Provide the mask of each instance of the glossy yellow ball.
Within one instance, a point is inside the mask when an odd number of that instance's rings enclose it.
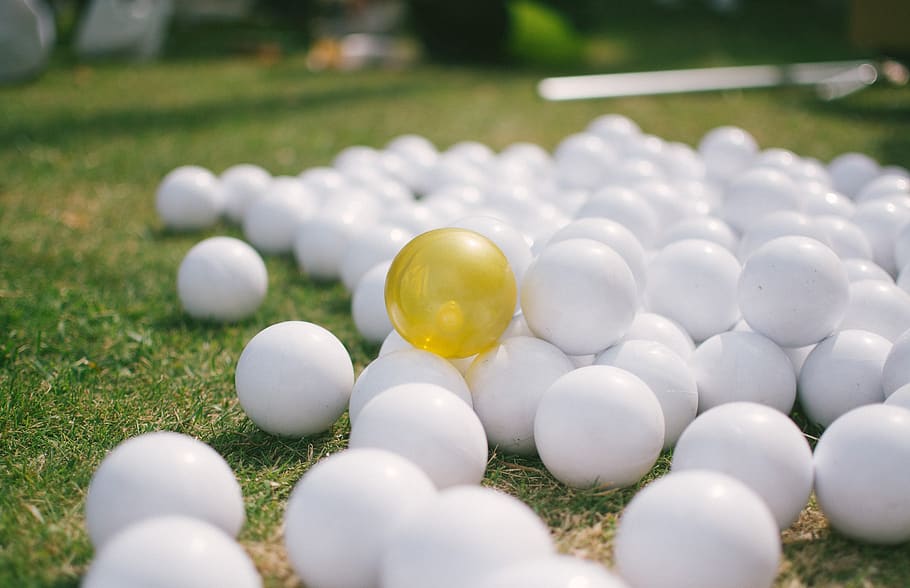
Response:
[[[517,292],[516,281],[505,255],[492,241],[476,232],[457,228],[443,228],[423,233],[412,240],[397,254],[389,270],[385,286],[385,301],[391,322],[400,335],[417,348],[428,350],[444,357],[456,358],[469,357],[494,345],[509,324],[515,310]]]

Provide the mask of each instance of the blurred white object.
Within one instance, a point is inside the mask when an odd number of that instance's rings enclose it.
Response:
[[[153,59],[159,55],[162,49],[173,10],[173,0],[93,0],[80,22],[75,45],[76,52],[82,57],[93,57],[119,55],[141,60]]]
[[[0,4],[0,66],[0,83],[24,79],[38,74],[43,70],[56,39],[56,32],[53,13],[43,0],[2,0]]]

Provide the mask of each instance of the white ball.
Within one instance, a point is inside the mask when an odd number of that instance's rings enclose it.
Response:
[[[393,534],[400,525],[435,499],[436,493],[433,484],[423,471],[403,457],[378,449],[350,449],[335,454],[319,462],[304,474],[291,493],[284,516],[284,539],[289,559],[295,571],[307,586],[313,588],[356,588],[378,586],[379,568],[383,552]]]
[[[374,265],[359,281],[354,291],[351,304],[353,321],[358,331],[365,340],[372,343],[383,342],[393,329],[385,304],[385,283],[391,260]]]
[[[659,230],[659,217],[653,206],[639,194],[631,189],[615,186],[609,186],[600,189],[593,193],[588,199],[576,212],[576,218],[599,217],[609,218],[621,224],[630,230],[644,247],[649,247],[653,245]]]
[[[99,550],[81,583],[82,588],[162,587],[207,588],[215,586],[226,588],[262,588],[262,580],[247,552],[221,529],[202,520],[181,516],[161,516],[142,521],[128,527],[116,535]]]
[[[855,211],[855,205],[849,198],[840,193],[833,190],[827,185],[816,182],[803,182],[801,187],[806,194],[805,213],[811,216],[834,216],[848,219]]]
[[[885,398],[882,386],[882,371],[885,360],[892,347],[891,342],[884,338],[871,332],[850,329],[839,331],[818,343],[808,356],[800,371],[798,393],[801,406],[810,421],[826,427],[843,414],[861,405],[883,402]]]
[[[534,433],[540,457],[547,469],[561,482],[574,487],[625,487],[637,483],[655,464],[663,446],[665,425],[660,403],[646,383],[628,371],[606,365],[595,365],[577,369],[556,380],[541,397],[534,423]]]
[[[910,264],[910,223],[906,223],[898,232],[895,237],[893,242],[894,252],[895,267],[901,269]]]
[[[463,588],[475,585],[484,576],[499,568],[518,562],[536,560],[553,556],[555,549],[548,528],[528,506],[516,498],[489,488],[474,486],[460,486],[441,491],[435,499],[404,523],[388,542],[381,563],[380,585],[385,588]]]
[[[419,382],[438,385],[452,392],[469,406],[472,406],[471,394],[460,372],[452,364],[436,354],[423,350],[411,348],[392,352],[382,355],[368,364],[356,379],[350,397],[349,414],[352,425],[356,425],[358,416],[362,408],[373,398],[396,385]]]
[[[699,239],[713,242],[718,244],[732,252],[736,251],[739,239],[735,233],[726,222],[716,217],[700,215],[683,219],[671,225],[662,233],[659,242],[662,247],[674,242],[689,239]]]
[[[815,218],[815,223],[822,231],[824,238],[819,240],[829,245],[834,252],[843,259],[853,258],[872,259],[873,254],[871,245],[864,232],[852,221],[836,216],[821,216]]]
[[[884,397],[889,397],[898,389],[910,383],[910,331],[906,331],[895,339],[882,368],[881,380]]]
[[[648,269],[648,282],[644,295],[644,305],[648,310],[665,316],[679,323],[694,340],[701,341],[730,328],[739,318],[739,309],[736,302],[737,286],[741,270],[740,263],[729,250],[713,242],[695,239],[674,242],[660,250],[651,260]]]
[[[910,196],[900,196],[892,199],[879,199],[867,202],[858,206],[851,220],[856,225],[863,231],[872,248],[872,259],[892,275],[896,274],[899,268],[895,258],[895,244],[901,230],[910,223]]]
[[[219,177],[224,192],[225,202],[225,212],[230,220],[238,224],[242,221],[248,205],[266,193],[272,181],[271,175],[265,169],[253,164],[237,164],[226,169]]]
[[[828,163],[827,168],[832,180],[835,189],[850,197],[856,196],[865,185],[876,177],[880,172],[879,164],[873,158],[861,153],[849,152],[837,156]]]
[[[328,430],[344,411],[348,404],[354,380],[353,365],[348,351],[336,336],[321,326],[304,321],[286,321],[272,325],[261,331],[248,342],[239,358],[235,372],[235,383],[240,404],[246,414],[258,427],[271,434],[293,437],[303,437]]]
[[[560,349],[545,341],[532,337],[520,337],[503,339],[498,345],[478,355],[466,372],[465,378],[471,391],[473,407],[483,424],[489,443],[506,453],[530,455],[535,454],[534,429],[534,418],[541,396],[555,380],[574,369],[573,363]]]
[[[624,145],[641,135],[641,130],[638,124],[626,116],[614,113],[609,113],[595,118],[586,126],[586,131],[594,134],[611,144]]]
[[[521,285],[521,308],[528,325],[535,335],[552,343],[569,355],[585,355],[599,352],[617,341],[631,325],[638,305],[635,278],[623,258],[611,248],[600,242],[587,239],[572,239],[547,246],[527,269]]]
[[[670,348],[658,342],[642,340],[629,340],[617,344],[598,355],[595,361],[596,365],[607,365],[626,370],[644,381],[654,394],[659,402],[664,416],[665,426],[663,448],[668,449],[673,447],[683,430],[690,424],[697,414],[698,402],[697,384],[688,363]]]
[[[721,126],[711,130],[703,136],[698,145],[698,151],[704,161],[709,176],[723,182],[735,177],[749,166],[758,153],[758,146],[751,134],[741,128],[730,126]]]
[[[862,280],[849,285],[849,303],[844,317],[840,324],[839,329],[859,329],[873,332],[893,341],[910,327],[910,294],[896,285],[878,280]]]
[[[86,527],[93,545],[99,549],[117,533],[136,522],[162,515],[183,515],[206,521],[218,527],[231,536],[236,536],[246,519],[241,489],[230,467],[216,451],[201,441],[179,433],[160,431],[141,435],[123,441],[105,457],[93,475],[87,492],[85,508]]]
[[[208,228],[216,223],[224,208],[224,196],[218,178],[207,169],[197,166],[181,166],[171,171],[163,178],[156,191],[156,211],[167,228],[177,230],[194,230]]]
[[[698,385],[699,413],[725,403],[737,401],[751,401],[769,406],[789,415],[796,397],[796,378],[792,364],[786,354],[771,340],[757,333],[744,331],[729,331],[710,338],[697,347],[688,360]]]
[[[803,197],[797,184],[784,173],[769,168],[755,168],[733,179],[726,190],[721,212],[721,217],[736,230],[743,232],[764,216],[773,212],[785,210],[796,211],[801,209]]]
[[[850,287],[846,272],[840,259],[829,247],[811,238],[793,236],[777,238],[758,248],[744,263],[738,287],[738,298],[743,317],[752,329],[785,347],[799,347],[814,343],[829,335],[840,323],[846,313],[850,295]]]
[[[474,588],[628,588],[624,581],[601,565],[592,561],[565,555],[558,555],[535,561],[524,561],[504,567],[483,578]]]
[[[618,343],[626,341],[639,339],[653,341],[664,344],[686,361],[696,347],[691,337],[677,322],[662,315],[648,312],[638,312],[632,324]]]
[[[406,244],[415,236],[411,232],[399,227],[378,224],[370,226],[355,234],[351,237],[339,266],[341,280],[348,292],[353,292],[358,282],[367,271],[380,262],[392,260],[400,250]]]
[[[615,150],[602,139],[591,133],[577,133],[567,137],[557,146],[554,152],[554,160],[557,178],[560,184],[572,188],[578,188],[591,189],[596,188],[602,184],[610,167],[614,164],[617,158]]]
[[[910,384],[906,384],[889,395],[884,402],[885,405],[892,405],[904,408],[910,410]]]
[[[858,541],[890,545],[910,541],[910,470],[906,466],[910,461],[910,411],[900,407],[887,405],[870,405],[854,409],[836,420],[820,437],[814,453],[815,473],[815,492],[818,504],[833,528],[843,534]]]
[[[779,530],[771,512],[760,497],[743,483],[727,475],[715,472],[694,470],[674,473],[657,480],[640,491],[628,505],[620,519],[614,543],[614,555],[617,571],[630,585],[654,588],[769,588],[777,575],[781,551]]]
[[[643,292],[646,282],[646,263],[644,249],[634,234],[624,226],[619,223],[604,217],[587,217],[570,222],[555,232],[549,240],[548,246],[571,239],[589,239],[601,242],[611,248],[623,258],[633,275],[639,293]]]
[[[268,192],[248,205],[242,223],[243,232],[247,241],[263,253],[281,254],[291,252],[298,231],[301,225],[316,214],[317,208],[316,197],[304,187],[298,179],[276,178]]]
[[[348,245],[352,237],[366,225],[357,214],[326,214],[320,213],[300,225],[295,236],[293,251],[300,270],[311,277],[320,280],[335,280],[339,278],[341,263]]]
[[[895,195],[910,195],[910,179],[900,174],[885,172],[865,184],[857,194],[856,199],[857,202],[862,202],[879,198],[886,198]]]
[[[780,529],[785,529],[795,522],[808,502],[813,486],[813,465],[811,448],[798,426],[787,416],[767,406],[749,402],[734,402],[712,408],[701,415],[684,431],[673,452],[672,472],[699,469],[717,471],[731,476],[746,484],[762,498],[770,509]]]
[[[894,280],[891,275],[879,266],[869,259],[849,258],[843,260],[844,267],[847,272],[849,282],[852,283],[864,280],[875,280],[882,281],[889,284],[893,284]]]
[[[219,236],[206,239],[196,244],[186,255],[179,266],[177,278],[177,293],[184,310],[191,316],[198,319],[230,322],[240,320],[253,314],[264,300],[268,286],[268,273],[262,258],[252,247],[240,240],[232,237]]]
[[[488,450],[487,439],[481,422],[469,406],[448,390],[434,384],[422,383],[395,385],[367,403],[359,414],[356,426],[352,427],[349,442],[351,448],[371,447],[390,451],[408,459],[423,470],[439,489],[461,484],[480,484],[485,472]]]
[[[801,213],[794,211],[778,211],[766,215],[753,223],[743,235],[738,248],[738,258],[744,262],[756,249],[775,238],[787,236],[799,236],[812,238],[822,243],[826,243],[826,232],[821,229],[813,219]]]

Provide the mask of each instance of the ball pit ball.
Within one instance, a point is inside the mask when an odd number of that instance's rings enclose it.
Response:
[[[659,231],[659,218],[655,208],[643,198],[634,190],[620,186],[610,185],[595,191],[581,206],[575,213],[577,219],[591,217],[609,218],[624,226],[636,236],[643,247],[652,247]]]
[[[627,506],[620,519],[614,542],[614,558],[617,572],[631,585],[653,588],[769,588],[777,574],[781,551],[781,542],[778,527],[769,509],[759,495],[741,482],[725,474],[701,470],[672,473],[651,483],[637,494]]]
[[[313,279],[326,281],[339,279],[342,260],[349,241],[360,226],[360,217],[356,214],[325,214],[321,213],[303,222],[298,228],[294,238],[293,253],[301,271]]]
[[[574,368],[570,359],[554,345],[537,338],[520,336],[506,339],[494,347],[478,355],[465,374],[465,379],[471,392],[474,409],[483,425],[489,443],[504,453],[526,455],[536,454],[534,439],[534,420],[540,398],[553,382]]]
[[[623,369],[641,378],[654,394],[659,402],[664,416],[665,425],[663,449],[669,449],[673,447],[680,435],[696,416],[698,407],[697,384],[688,363],[669,347],[655,341],[637,340],[628,340],[613,346],[598,355],[594,362],[598,365],[607,365]]]
[[[896,390],[887,397],[884,403],[886,405],[892,405],[902,407],[910,410],[910,384],[906,384]]]
[[[376,265],[367,272],[359,281],[353,293],[351,304],[351,314],[356,328],[363,338],[372,343],[379,343],[384,341],[393,328],[386,310],[384,296],[386,277],[392,261],[386,261]]]
[[[819,240],[829,245],[834,252],[843,259],[856,258],[870,260],[874,257],[871,245],[863,230],[850,220],[836,216],[824,215],[813,218],[814,222],[823,232],[824,238]]]
[[[461,484],[479,484],[485,473],[488,455],[488,447],[483,425],[469,406],[447,389],[429,383],[413,383],[394,386],[368,402],[360,412],[356,426],[351,428],[349,448],[370,447],[390,451],[410,460],[427,474],[437,488],[442,489]]]
[[[558,555],[539,560],[519,562],[502,568],[483,578],[474,588],[629,588],[624,581],[601,565],[592,561],[566,555]]]
[[[577,369],[559,378],[549,387],[540,400],[534,422],[534,437],[541,460],[554,477],[569,486],[581,488],[599,487],[612,488],[629,486],[636,483],[653,467],[663,447],[665,425],[660,403],[645,382],[627,371],[609,366],[595,365]]]
[[[727,223],[717,217],[700,215],[683,219],[669,226],[661,235],[660,243],[662,247],[674,242],[689,239],[699,239],[713,242],[735,253],[739,239]]]
[[[850,197],[857,195],[863,187],[880,174],[880,166],[875,160],[865,154],[854,152],[848,152],[837,156],[828,163],[827,170],[830,175],[834,188]]]
[[[527,269],[521,287],[521,308],[528,326],[535,335],[555,345],[568,355],[586,355],[599,352],[616,342],[632,323],[638,306],[636,281],[628,265],[617,252],[600,242],[589,239],[570,239],[547,246]]]
[[[882,369],[881,380],[884,394],[887,398],[898,389],[910,383],[910,331],[906,331],[893,341],[893,345],[886,358]]]
[[[517,284],[520,284],[525,271],[533,259],[530,246],[522,233],[512,225],[495,217],[483,216],[467,216],[459,219],[452,224],[452,228],[459,228],[474,231],[490,239],[503,253],[507,259]]]
[[[463,377],[457,368],[443,358],[433,353],[423,350],[410,348],[398,350],[382,355],[366,366],[356,379],[350,396],[349,415],[352,426],[356,426],[360,411],[367,403],[380,394],[396,385],[419,382],[438,385],[450,391],[468,405],[472,406],[471,394]]]
[[[650,261],[648,269],[648,281],[643,300],[645,306],[649,311],[663,315],[679,323],[694,340],[701,341],[730,328],[739,318],[739,309],[736,302],[737,286],[741,270],[740,263],[728,249],[709,241],[693,239],[674,242],[661,249]]]
[[[880,198],[886,198],[895,195],[910,195],[910,179],[899,174],[883,172],[874,179],[867,182],[856,195],[856,201],[859,202]]]
[[[741,401],[757,402],[774,408],[785,414],[789,414],[794,404],[796,396],[796,378],[791,360],[773,341],[757,333],[745,331],[729,331],[710,338],[698,346],[690,357],[689,363],[698,385],[699,414],[726,402]]]
[[[395,258],[400,251],[413,237],[413,233],[403,228],[391,225],[379,224],[362,227],[351,236],[340,262],[339,271],[341,280],[348,292],[353,292],[356,288],[357,284],[364,274],[377,264]]]
[[[805,360],[799,375],[798,396],[805,415],[811,422],[827,427],[839,417],[854,408],[867,404],[882,403],[885,398],[882,383],[883,366],[892,347],[891,342],[877,334],[862,330],[846,329],[833,334],[816,345]]]
[[[383,588],[463,588],[476,585],[481,578],[497,569],[519,562],[537,560],[555,555],[555,548],[548,528],[534,512],[519,499],[492,489],[478,486],[459,486],[440,491],[436,498],[406,521],[389,540],[381,561],[380,584]]]
[[[249,317],[258,309],[265,297],[268,287],[268,273],[264,262],[258,253],[247,243],[233,237],[219,236],[206,239],[193,246],[180,263],[177,276],[177,293],[183,309],[193,318],[221,322],[233,322]]]
[[[794,523],[809,500],[813,485],[813,465],[811,448],[797,425],[786,415],[766,406],[749,402],[734,402],[718,406],[703,413],[684,431],[673,452],[672,473],[700,469],[716,471],[732,476],[747,485],[763,499],[770,509],[780,529],[785,529]]]
[[[750,133],[740,128],[731,126],[721,126],[711,130],[702,137],[697,148],[705,163],[708,175],[722,182],[727,181],[744,171],[752,162],[758,152],[758,147],[757,143]]]
[[[247,208],[242,223],[242,227],[245,239],[259,251],[270,254],[279,254],[288,253],[292,251],[297,232],[300,226],[315,215],[317,210],[316,198],[297,178],[275,178],[269,192],[252,202]]]
[[[170,172],[163,178],[156,191],[156,210],[165,227],[175,230],[184,231],[204,229],[213,226],[218,220],[224,208],[224,196],[218,178],[210,171],[202,167],[189,165],[178,167]]]
[[[745,232],[754,223],[769,213],[786,210],[795,211],[801,209],[803,197],[798,185],[783,172],[767,168],[755,168],[733,178],[725,192],[725,197],[720,212],[722,217],[731,227],[740,232]]]
[[[225,203],[225,212],[229,220],[239,225],[242,221],[247,208],[252,202],[267,192],[272,180],[271,174],[256,164],[236,164],[223,171],[219,178],[224,189]]]
[[[238,361],[235,373],[235,384],[240,404],[246,414],[258,427],[271,434],[292,437],[301,437],[322,432],[330,428],[347,407],[354,381],[353,365],[348,351],[336,336],[321,326],[303,321],[286,321],[272,325],[261,331],[246,344]]]
[[[873,332],[893,341],[910,328],[910,294],[895,284],[873,279],[868,279],[851,283],[849,287],[849,301],[845,315],[839,325],[839,329],[858,329]]]
[[[788,210],[770,213],[755,221],[743,235],[739,244],[738,253],[739,259],[744,261],[757,249],[762,245],[778,237],[793,236],[800,236],[812,238],[822,243],[826,243],[826,232],[816,223],[815,219],[798,212]]]
[[[309,588],[358,588],[378,585],[379,567],[384,549],[397,527],[434,500],[437,491],[424,472],[411,462],[393,453],[377,449],[349,449],[323,459],[306,472],[293,489],[284,514],[284,540],[291,566]]]
[[[518,287],[506,257],[492,241],[476,232],[457,228],[446,228],[427,232],[411,240],[395,257],[389,270],[385,290],[386,305],[392,324],[402,337],[416,347],[447,357],[459,358],[471,356],[493,345],[507,327],[515,310]]]
[[[262,588],[262,580],[247,552],[221,529],[202,520],[179,516],[163,516],[141,521],[118,533],[98,551],[80,585],[84,588],[158,587],[209,588],[216,586],[224,588]]]
[[[560,184],[572,188],[592,189],[602,185],[608,169],[615,163],[617,156],[613,148],[598,136],[591,133],[576,133],[565,138],[556,148],[553,156],[556,169],[556,176]]]
[[[786,236],[771,240],[754,251],[744,263],[738,286],[738,298],[743,317],[753,330],[766,336],[783,347],[799,347],[818,342],[837,328],[847,311],[850,295],[850,285],[841,260],[829,247],[814,239],[797,236]]]
[[[818,504],[833,528],[844,535],[861,542],[890,545],[910,541],[910,470],[906,466],[910,461],[910,411],[898,406],[876,404],[857,408],[845,414],[832,423],[819,439],[814,455],[815,473],[815,492]]]
[[[196,439],[176,432],[160,431],[140,435],[123,441],[105,457],[93,475],[86,495],[85,516],[88,535],[96,549],[104,547],[118,532],[140,521],[166,515],[182,515],[210,522],[232,537],[240,531],[245,519],[244,505],[240,486],[228,464],[213,448]]]
[[[894,284],[894,279],[886,271],[876,264],[868,259],[850,258],[843,260],[844,267],[847,272],[848,280],[852,283],[864,280],[876,280],[883,281],[889,284]]]
[[[622,337],[619,342],[638,339],[658,342],[664,344],[686,361],[696,347],[690,335],[676,322],[662,315],[649,312],[638,312],[632,324]]]
[[[861,229],[868,240],[872,250],[872,259],[892,275],[896,274],[899,269],[895,257],[895,243],[903,227],[910,223],[910,196],[900,195],[891,198],[873,200],[858,205],[854,214],[849,220]]]

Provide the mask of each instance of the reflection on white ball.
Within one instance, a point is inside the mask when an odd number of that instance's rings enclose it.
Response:
[[[224,198],[221,186],[216,176],[207,169],[197,166],[181,166],[171,171],[163,178],[156,191],[156,209],[160,218],[167,228],[178,230],[196,230],[210,227],[216,223],[224,207]]]
[[[114,536],[97,554],[81,583],[82,588],[113,588],[146,586],[153,587],[209,588],[215,586],[226,588],[262,588],[262,580],[251,559],[244,549],[222,530],[202,520],[174,515],[152,518],[135,524]]]
[[[243,319],[253,314],[264,300],[268,285],[268,273],[262,258],[251,246],[236,238],[221,236],[206,239],[196,244],[186,255],[179,266],[177,278],[177,293],[184,310],[191,316],[198,319],[229,322]]]
[[[902,407],[878,404],[856,408],[836,420],[822,435],[815,449],[814,458],[816,476],[815,491],[818,503],[833,528],[845,535],[859,541],[880,544],[897,544],[910,540],[910,470],[906,467],[910,460],[910,412]]]
[[[377,449],[349,449],[333,455],[320,461],[304,474],[291,493],[284,516],[284,537],[289,559],[295,571],[307,586],[314,588],[358,588],[378,585],[379,567],[383,551],[396,528],[410,517],[435,499],[436,489],[424,472],[411,462],[393,453]]]
[[[248,342],[239,358],[235,372],[235,383],[240,404],[246,414],[255,424],[268,433],[292,437],[301,437],[326,431],[341,416],[348,404],[354,380],[353,365],[348,351],[336,336],[321,326],[303,321],[286,321],[272,325],[261,331]]]
[[[183,515],[206,521],[218,527],[231,536],[236,536],[245,521],[245,511],[240,487],[230,467],[214,449],[197,439],[174,432],[161,431],[140,435],[123,441],[106,456],[92,477],[86,497],[85,514],[88,533],[94,546],[100,548],[121,530],[142,520],[165,515]]]
[[[627,506],[620,520],[614,543],[616,570],[632,585],[653,588],[768,588],[776,577],[781,550],[779,530],[771,513],[761,498],[743,483],[725,474],[700,470],[673,473],[655,481],[638,493]]]
[[[553,476],[569,486],[583,488],[594,487],[625,487],[637,483],[654,465],[663,447],[665,423],[660,403],[644,381],[625,370],[605,365],[595,365],[577,369],[556,380],[541,398],[534,422],[534,435],[541,460]]]
[[[356,426],[352,427],[349,442],[351,448],[370,447],[387,450],[407,458],[423,470],[439,489],[461,484],[479,484],[485,473],[488,449],[487,440],[482,424],[471,408],[451,392],[437,385],[425,383],[413,383],[394,386],[368,402],[360,412]]]
[[[744,483],[761,496],[772,512],[780,529],[786,529],[797,519],[809,500],[813,485],[813,466],[810,446],[797,425],[786,415],[766,406],[749,402],[734,402],[715,407],[699,416],[683,433],[673,453],[672,472],[699,469],[713,470],[732,476]]]

